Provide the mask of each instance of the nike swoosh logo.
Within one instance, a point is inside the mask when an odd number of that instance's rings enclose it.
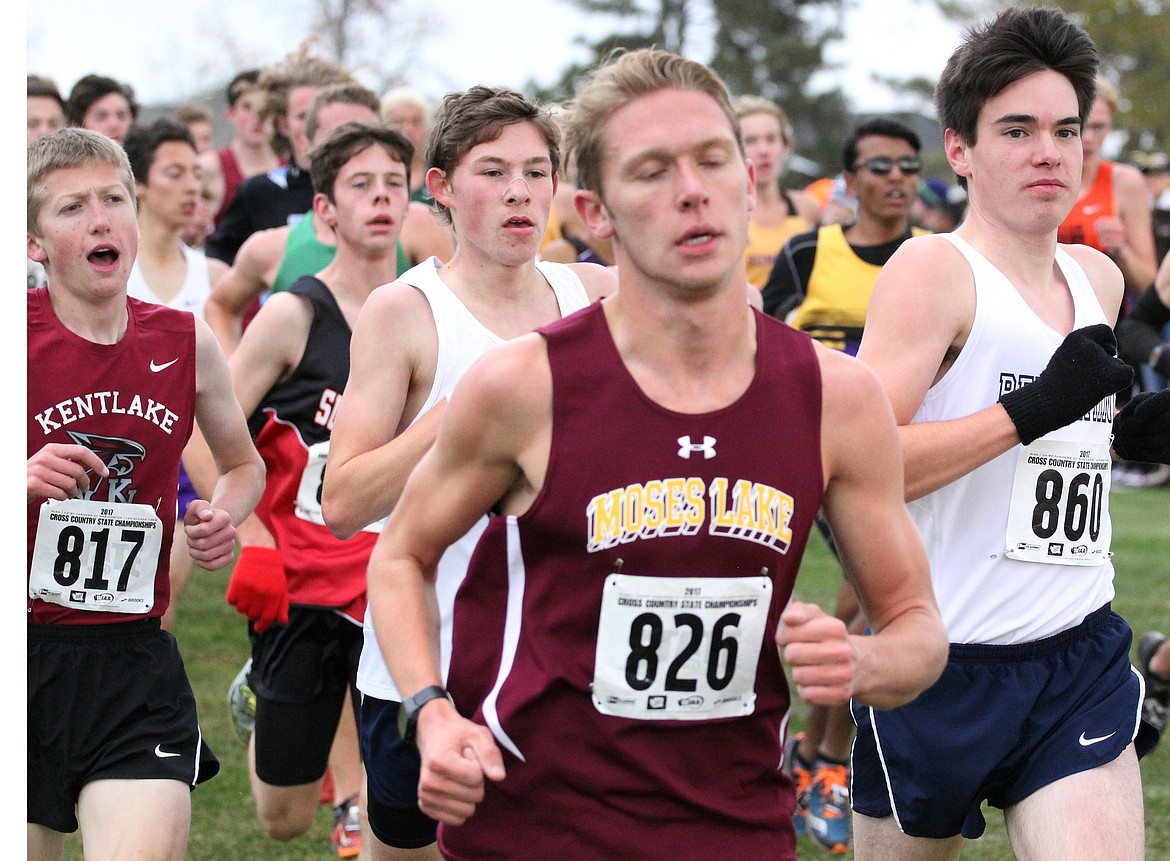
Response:
[[[162,758],[177,757],[182,755],[177,752],[166,752],[161,749],[161,744],[155,746],[154,753],[157,757]]]
[[[1091,738],[1086,737],[1083,731],[1078,740],[1080,745],[1085,747],[1093,745],[1113,737],[1117,733],[1115,731],[1107,735]]]
[[[177,362],[177,358],[162,364],[158,364],[152,359],[150,363],[150,370],[157,373],[171,366]]]

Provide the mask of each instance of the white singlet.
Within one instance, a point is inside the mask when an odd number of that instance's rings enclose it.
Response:
[[[415,287],[428,299],[437,328],[438,349],[434,383],[426,401],[412,422],[416,421],[450,393],[472,363],[488,350],[504,342],[481,323],[439,277],[436,257],[431,257],[399,276],[399,280]],[[446,678],[450,660],[451,644],[451,612],[456,592],[466,572],[468,562],[487,521],[486,515],[445,551],[438,564],[436,590],[441,622],[440,642],[442,677]],[[364,642],[358,669],[357,684],[361,693],[387,701],[400,701],[401,697],[384,662],[375,636],[371,615],[367,612],[364,625]],[[536,266],[555,292],[562,318],[589,305],[590,299],[579,277],[568,265],[538,261]]]
[[[1109,454],[1115,398],[1110,395],[1081,419],[1026,446],[1019,445],[950,484],[908,504],[923,539],[942,616],[952,643],[1012,644],[1037,640],[1073,627],[1113,597],[1113,568],[1108,554],[1111,531],[1108,508]],[[1005,276],[967,242],[954,234],[941,234],[965,255],[974,274],[977,307],[969,336],[953,366],[930,389],[912,422],[944,421],[970,415],[996,403],[1002,393],[1039,376],[1064,338],[1036,315]],[[1082,268],[1059,246],[1055,258],[1068,284],[1074,304],[1074,329],[1108,321]]]
[[[183,285],[178,294],[169,302],[164,302],[151,289],[142,276],[137,258],[136,258],[127,283],[127,291],[129,296],[148,302],[167,305],[172,308],[192,312],[197,318],[204,319],[204,306],[210,294],[211,288],[207,259],[203,252],[181,245],[187,264],[186,275]]]

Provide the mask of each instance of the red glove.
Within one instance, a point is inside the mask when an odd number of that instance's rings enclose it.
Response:
[[[225,599],[240,612],[253,621],[256,632],[264,632],[273,622],[288,623],[289,603],[286,572],[278,549],[259,546],[246,546],[241,549],[230,579]]]

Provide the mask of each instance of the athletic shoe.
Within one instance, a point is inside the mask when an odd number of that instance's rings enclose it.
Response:
[[[805,733],[801,732],[788,739],[785,745],[785,760],[784,771],[794,780],[796,795],[796,805],[793,817],[793,823],[796,835],[800,837],[806,834],[806,818],[809,796],[809,789],[812,779],[812,774],[810,765],[802,760],[796,750]]]
[[[356,795],[351,797],[333,809],[334,827],[331,840],[339,858],[352,858],[358,856],[361,850],[361,835],[360,812]]]
[[[1145,681],[1145,697],[1142,707],[1141,719],[1135,745],[1139,759],[1149,753],[1157,746],[1166,727],[1168,708],[1170,708],[1170,682],[1159,678],[1150,669],[1151,660],[1160,647],[1167,639],[1166,635],[1152,630],[1141,637],[1137,646],[1138,668]]]
[[[247,744],[254,728],[256,708],[256,700],[255,695],[248,683],[248,677],[253,664],[250,657],[229,686],[227,701],[233,727],[238,737],[242,743]]]
[[[832,854],[843,854],[849,851],[851,840],[851,813],[849,803],[849,770],[846,764],[833,764],[821,761],[817,763],[808,792],[807,833],[818,846]]]

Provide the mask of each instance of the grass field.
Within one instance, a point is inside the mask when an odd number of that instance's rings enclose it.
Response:
[[[193,793],[193,818],[189,857],[195,861],[294,861],[332,857],[329,836],[332,824],[329,808],[322,806],[311,832],[286,844],[266,839],[256,823],[249,790],[244,749],[232,731],[225,703],[226,689],[248,654],[244,621],[223,599],[229,575],[223,571],[214,573],[197,572],[180,609],[176,631],[199,704],[203,732],[222,763],[221,773]],[[1113,607],[1130,622],[1137,636],[1152,628],[1170,632],[1170,488],[1115,493],[1112,498],[1117,595]],[[1146,804],[1147,857],[1153,861],[1170,858],[1170,746],[1169,742],[1142,762]],[[814,536],[797,584],[797,597],[831,608],[840,574],[819,537]],[[1000,812],[988,810],[988,830],[982,840],[967,842],[963,861],[1002,861],[1011,857]],[[827,857],[804,837],[798,850],[801,860]],[[793,728],[800,728],[807,713],[802,702],[794,704]],[[82,857],[76,835],[68,841],[66,857],[73,860]]]

